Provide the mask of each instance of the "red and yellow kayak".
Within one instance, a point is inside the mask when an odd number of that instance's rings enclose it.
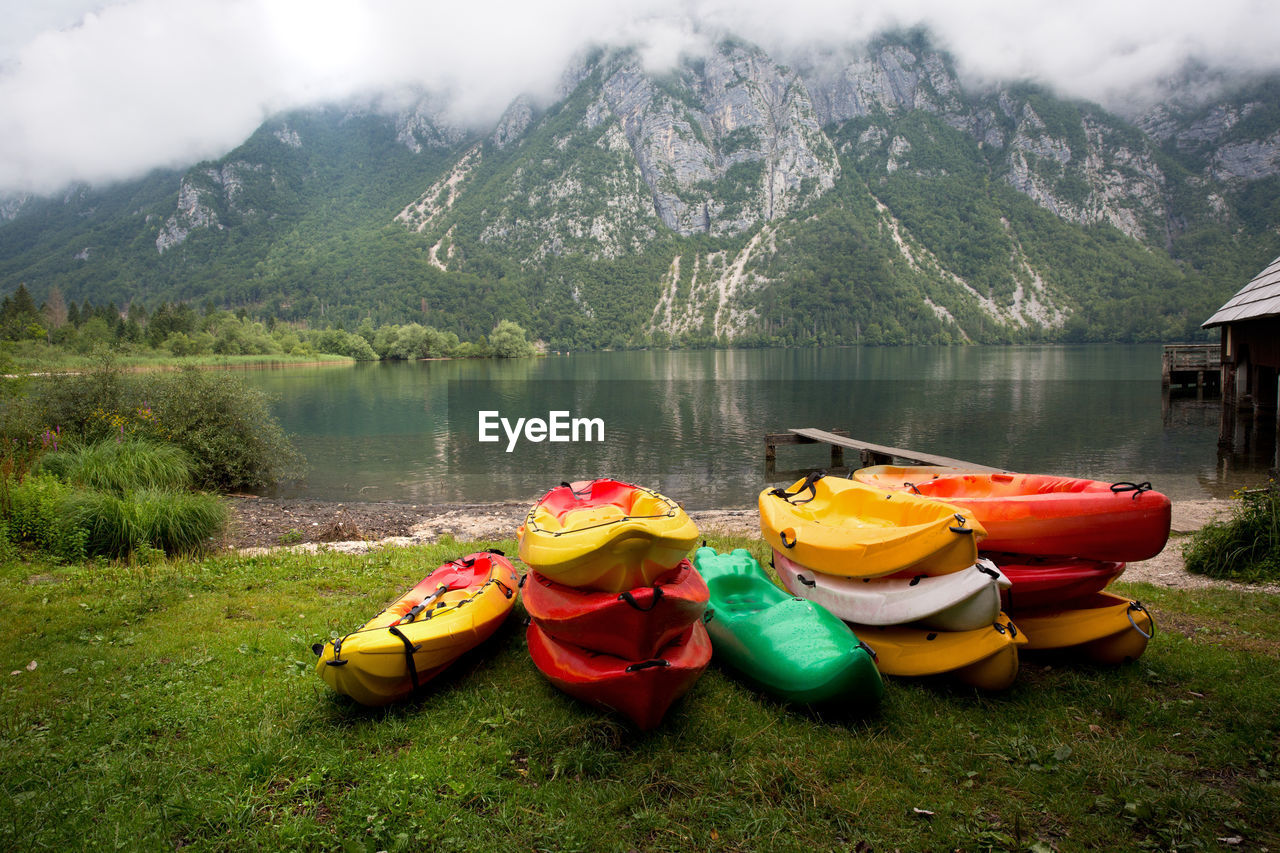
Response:
[[[699,530],[677,502],[649,489],[606,478],[565,484],[550,490],[533,506],[517,532],[520,559],[544,577],[568,586],[619,593],[641,586],[649,586],[680,563],[697,542]]]
[[[492,636],[514,607],[519,578],[510,561],[498,552],[479,552],[443,564],[363,626],[341,638],[312,647],[319,657],[316,672],[329,686],[365,705],[380,706],[407,696],[463,654]]]
[[[763,538],[776,550],[803,567],[828,574],[849,577],[877,577],[907,570],[926,575],[939,575],[964,570],[976,564],[978,541],[986,534],[982,526],[969,520],[958,507],[903,492],[890,492],[845,479],[815,474],[795,483],[790,489],[767,489],[758,498]]]
[[[1066,555],[1096,560],[1128,562],[1148,559],[1159,553],[1167,543],[1171,520],[1171,500],[1145,483],[1109,483],[1084,479],[1033,474],[967,473],[910,479],[909,472],[901,488],[905,492],[939,500],[960,508],[986,529],[982,550],[1037,555]]]
[[[1079,558],[986,553],[985,557],[991,560],[1008,579],[1011,585],[1001,591],[1002,608],[1017,617],[1023,612],[1045,607],[1062,606],[1101,591],[1122,574],[1127,565],[1123,562],[1091,560]]]
[[[529,651],[535,666],[558,688],[571,696],[603,710],[617,712],[628,718],[642,731],[658,726],[671,705],[691,688],[706,668],[711,658],[712,647],[706,630],[700,621],[696,621],[651,659],[632,661],[589,650],[551,638],[531,620],[527,632]]]
[[[535,571],[529,573],[523,582],[522,597],[526,611],[543,632],[555,639],[629,660],[650,659],[702,616],[709,598],[708,586],[687,558],[652,585],[618,593],[578,589],[555,582]]]

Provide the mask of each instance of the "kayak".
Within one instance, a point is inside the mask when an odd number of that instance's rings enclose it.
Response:
[[[1010,579],[1011,586],[1001,592],[1003,609],[1015,615],[1028,610],[1065,604],[1101,591],[1122,574],[1126,566],[1124,562],[1089,560],[1071,557],[1030,556],[987,552],[986,556]]]
[[[675,501],[645,488],[606,478],[568,483],[550,490],[534,505],[517,531],[520,559],[543,576],[569,586],[619,593],[641,586],[649,586],[680,563],[697,542],[698,528]]]
[[[640,587],[621,593],[581,590],[558,583],[533,570],[526,576],[521,590],[526,611],[545,633],[558,640],[630,660],[649,659],[701,617],[708,600],[708,588],[687,558],[673,570],[662,576],[651,587]]]
[[[312,646],[319,658],[316,673],[335,690],[365,705],[378,706],[406,697],[463,654],[492,636],[514,607],[519,578],[513,566],[500,552],[477,552],[443,564],[366,624],[341,638]]]
[[[875,651],[880,672],[887,675],[915,677],[944,674],[977,688],[994,691],[1008,688],[1016,679],[1019,667],[1018,647],[1028,643],[1025,633],[1002,612],[992,624],[971,631],[945,632],[915,625],[883,626],[852,626]]]
[[[582,648],[553,638],[531,621],[527,630],[529,651],[535,666],[559,689],[571,696],[603,710],[617,712],[628,718],[641,730],[648,730],[659,724],[672,704],[692,687],[710,662],[712,648],[701,622],[695,621],[676,639],[662,648],[654,658],[632,661]]]
[[[977,560],[977,541],[986,533],[980,524],[969,521],[958,508],[903,492],[891,492],[819,473],[810,475],[787,489],[763,490],[758,499],[764,540],[798,564],[826,574],[853,577],[877,577],[907,570],[920,574],[939,575],[971,568]]]
[[[847,625],[817,603],[792,597],[769,580],[757,560],[744,548],[724,555],[704,546],[695,553],[695,564],[707,583],[711,597],[704,617],[716,657],[773,695],[798,705],[840,700],[850,707],[869,709],[878,705],[884,690],[872,654]]]
[[[1124,562],[1138,561],[1152,558],[1164,548],[1170,531],[1171,505],[1168,497],[1152,489],[1149,483],[1107,483],[1093,480],[1043,475],[992,473],[965,473],[928,479],[902,486],[911,493],[937,499],[962,508],[987,530],[983,550],[1038,555],[1067,555],[1089,559]]]
[[[1149,611],[1139,602],[1110,593],[1100,592],[1071,603],[1069,608],[1048,608],[1019,615],[1017,624],[1028,635],[1028,650],[1075,649],[1093,661],[1106,664],[1117,664],[1136,660],[1144,651],[1154,632],[1154,621]]]
[[[795,596],[816,602],[844,621],[868,625],[891,625],[921,622],[930,627],[946,631],[964,631],[991,625],[1000,614],[1002,590],[1009,588],[1010,582],[991,561],[980,559],[968,570],[937,576],[918,575],[869,578],[850,578],[824,574],[807,569],[775,549],[773,555],[773,564],[784,586]]]

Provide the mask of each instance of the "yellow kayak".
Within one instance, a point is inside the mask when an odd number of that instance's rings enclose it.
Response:
[[[845,479],[813,474],[788,489],[765,490],[759,497],[762,535],[774,548],[799,565],[823,573],[848,577],[878,577],[908,570],[918,574],[941,575],[966,569],[977,563],[977,541],[986,534],[982,526],[967,519],[961,510],[948,504],[902,492],[890,492]]]
[[[1154,621],[1149,611],[1139,602],[1106,592],[1098,592],[1084,598],[1073,600],[1065,607],[1032,611],[1018,615],[1018,625],[1028,636],[1028,650],[1039,650],[1074,648],[1097,663],[1117,664],[1135,660],[1143,653],[1154,632]]]
[[[1015,681],[1019,668],[1018,647],[1027,645],[1027,636],[1003,612],[994,623],[975,630],[953,632],[939,631],[915,625],[875,626],[851,625],[852,629],[876,654],[878,668],[885,675],[915,677],[946,674],[974,687],[987,690],[1004,690]]]
[[[494,633],[513,609],[520,578],[509,561],[497,552],[479,552],[442,565],[386,609],[351,634],[312,648],[319,657],[316,673],[334,689],[368,706],[380,706],[407,696],[463,654],[481,643]]]
[[[549,491],[533,506],[517,533],[520,559],[544,577],[568,586],[619,593],[643,586],[650,586],[680,563],[699,540],[697,526],[676,502],[652,490],[606,478],[563,484]]]

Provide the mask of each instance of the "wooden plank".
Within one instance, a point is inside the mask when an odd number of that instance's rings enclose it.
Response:
[[[904,459],[919,464],[957,467],[986,472],[1001,472],[1003,469],[936,455],[886,446],[841,436],[831,432],[810,428],[792,428],[790,432],[809,439],[856,450],[869,454],[873,457],[892,457]]]
[[[786,433],[770,433],[765,435],[765,446],[796,445],[818,443],[828,443],[820,440],[796,434],[793,430]],[[844,437],[849,437],[849,431],[840,429],[835,429],[828,431],[833,435]]]

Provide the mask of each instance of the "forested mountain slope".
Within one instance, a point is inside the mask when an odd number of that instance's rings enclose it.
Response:
[[[25,283],[38,300],[56,286],[69,301],[184,300],[313,324],[420,322],[472,338],[511,318],[558,348],[642,345],[877,343],[1058,340],[1167,340],[1188,338],[1218,305],[1280,251],[1280,83],[1256,81],[1213,103],[1166,103],[1131,121],[1022,83],[966,92],[947,56],[914,33],[784,66],[753,45],[731,40],[667,73],[652,74],[631,51],[601,50],[569,70],[554,104],[518,99],[495,126],[479,131],[451,126],[438,99],[428,96],[400,110],[347,106],[274,117],[222,160],[107,188],[78,187],[59,198],[6,199],[0,206],[0,293]]]

